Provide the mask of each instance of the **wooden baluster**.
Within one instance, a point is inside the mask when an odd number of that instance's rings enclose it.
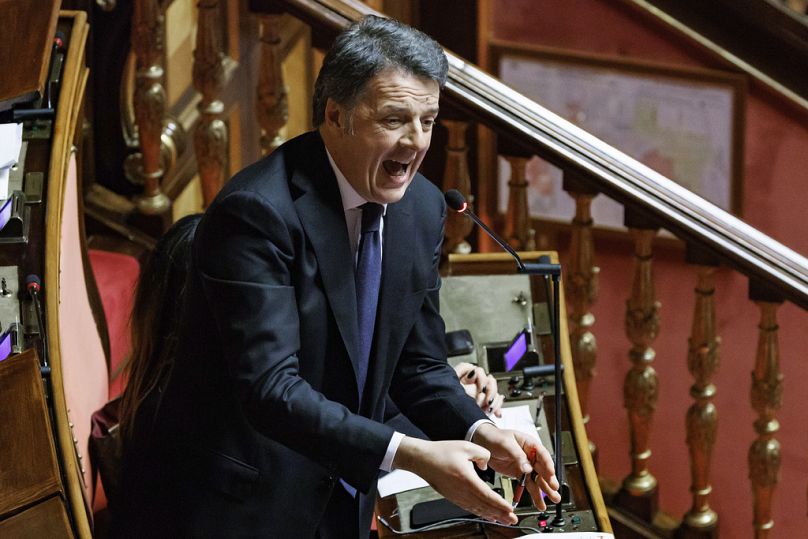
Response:
[[[288,120],[288,108],[287,89],[284,83],[282,68],[282,57],[280,49],[281,40],[280,33],[281,15],[272,14],[259,16],[261,32],[261,59],[257,89],[257,101],[256,110],[258,122],[261,127],[261,136],[260,143],[263,155],[268,155],[285,141],[280,131],[286,124]]]
[[[468,163],[468,149],[466,143],[466,131],[468,127],[468,122],[456,120],[441,119],[440,123],[447,129],[449,135],[446,148],[446,160],[443,178],[443,186],[445,191],[455,189],[461,192],[465,197],[470,209],[473,209],[474,197],[470,194],[471,186]],[[445,254],[452,253],[469,254],[472,248],[466,239],[473,227],[473,222],[463,215],[450,211],[446,218],[445,239],[443,249]]]
[[[655,358],[655,352],[651,345],[658,333],[660,304],[655,298],[652,265],[652,242],[657,230],[653,224],[646,222],[626,208],[626,224],[634,241],[634,266],[632,291],[627,303],[625,326],[627,335],[632,344],[629,354],[632,365],[625,378],[624,385],[624,405],[628,412],[632,466],[631,472],[623,481],[621,490],[618,496],[618,504],[650,524],[658,509],[658,482],[650,472],[648,462],[651,456],[649,443],[652,421],[658,396],[658,379],[652,364]]]
[[[708,255],[689,248],[688,261],[692,263],[701,263],[697,268],[698,280],[691,335],[689,340],[687,366],[695,381],[689,391],[695,402],[688,409],[686,418],[687,444],[690,452],[692,506],[684,516],[677,537],[696,538],[712,538],[718,535],[718,514],[709,507],[709,498],[712,488],[710,480],[711,457],[716,438],[718,415],[713,401],[716,393],[716,388],[711,381],[718,369],[720,338],[716,334],[716,316],[714,300],[714,275],[716,263]]]
[[[161,65],[164,47],[164,18],[159,0],[136,0],[134,4],[131,37],[132,45],[136,58],[135,88],[133,99],[133,105],[141,153],[140,165],[137,171],[143,182],[144,188],[143,194],[135,200],[139,211],[145,214],[162,214],[170,208],[170,201],[161,190],[161,182],[164,172],[161,156],[161,139],[166,97],[162,80],[164,72]]]
[[[564,188],[576,201],[576,212],[572,222],[570,257],[567,273],[566,287],[571,346],[577,387],[584,425],[589,422],[589,388],[594,377],[597,351],[597,341],[591,330],[596,320],[590,309],[597,299],[599,268],[595,265],[592,229],[591,203],[597,192],[588,189],[565,174]],[[597,468],[597,447],[590,438],[589,447]]]
[[[535,230],[531,227],[528,202],[528,186],[526,173],[529,157],[505,155],[504,157],[509,163],[511,167],[511,176],[508,184],[509,188],[508,209],[506,213],[505,234],[506,239],[516,250],[535,250]]]
[[[218,0],[200,0],[197,5],[198,9],[198,24],[194,56],[193,77],[194,87],[203,96],[198,106],[200,117],[194,131],[194,146],[205,208],[211,203],[225,182],[225,170],[228,146],[228,128],[222,117],[225,107],[219,98],[224,82],[224,54],[221,41],[221,12]]]
[[[759,539],[767,538],[774,525],[772,517],[772,502],[780,471],[780,443],[775,437],[780,427],[775,415],[782,403],[782,383],[783,377],[779,365],[778,328],[776,314],[782,300],[771,294],[764,287],[752,282],[750,286],[750,298],[756,302],[761,312],[755,367],[752,373],[751,403],[758,416],[754,424],[754,429],[757,435],[749,450],[748,457],[749,475],[754,497],[754,521],[755,537]]]

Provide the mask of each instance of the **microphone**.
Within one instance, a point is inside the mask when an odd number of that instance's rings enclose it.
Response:
[[[41,280],[37,275],[33,274],[29,274],[25,279],[26,283],[26,289],[30,292],[28,293],[36,296],[41,289]]]
[[[525,270],[525,266],[521,259],[514,249],[509,245],[492,230],[475,214],[468,208],[468,204],[462,194],[456,188],[445,192],[444,197],[448,207],[457,212],[466,215],[479,226],[503,249],[514,257],[521,272]]]
[[[453,189],[445,192],[444,197],[448,207],[459,213],[465,214],[483,229],[494,241],[514,258],[518,266],[519,273],[531,275],[544,275],[548,301],[550,296],[549,289],[548,276],[553,278],[553,295],[552,313],[550,320],[554,344],[554,363],[551,368],[554,374],[555,434],[554,445],[555,467],[556,475],[559,480],[562,499],[556,506],[556,514],[552,522],[554,526],[562,526],[566,523],[563,514],[563,504],[569,488],[564,481],[564,470],[562,450],[561,405],[562,381],[561,377],[563,370],[560,353],[560,327],[559,323],[560,309],[559,291],[561,270],[559,264],[551,264],[548,256],[544,255],[540,257],[538,263],[524,263],[514,249],[483,222],[469,209],[464,197],[459,191]],[[531,376],[547,372],[551,366],[541,366],[530,371]],[[524,375],[527,379],[528,372]]]
[[[30,274],[25,278],[26,288],[34,304],[40,336],[42,343],[42,372],[45,376],[50,373],[50,369],[48,361],[48,347],[46,331],[43,312],[40,298],[41,282],[40,277],[34,274]]]
[[[448,207],[457,212],[466,215],[486,232],[500,247],[511,255],[515,259],[520,273],[540,275],[560,276],[560,265],[550,263],[549,258],[545,254],[540,258],[538,263],[524,263],[516,251],[503,239],[491,229],[475,214],[470,210],[464,196],[457,190],[453,189],[445,192],[444,197]]]

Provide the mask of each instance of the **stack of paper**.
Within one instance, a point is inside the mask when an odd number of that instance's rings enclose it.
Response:
[[[7,124],[0,124],[0,201],[9,198],[8,185],[10,170],[18,161],[22,144],[23,126],[21,123],[11,123]]]

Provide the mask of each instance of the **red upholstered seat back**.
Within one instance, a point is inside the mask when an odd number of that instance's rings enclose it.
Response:
[[[114,252],[90,249],[88,254],[103,306],[110,343],[110,373],[109,400],[121,395],[124,385],[124,381],[121,371],[124,363],[130,352],[130,338],[129,323],[134,293],[140,270],[139,262],[132,256]]]

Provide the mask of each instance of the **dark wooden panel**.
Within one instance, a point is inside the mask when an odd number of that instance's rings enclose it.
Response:
[[[63,500],[58,496],[54,496],[30,508],[19,514],[0,523],[0,537],[12,537],[16,539],[46,539],[73,538]]]
[[[0,362],[0,393],[3,397],[3,404],[0,408],[0,445],[3,449],[0,453],[0,515],[7,514],[60,490],[59,479],[54,446],[47,412],[38,356],[32,348],[21,354]],[[2,532],[0,527],[0,536],[7,536]]]
[[[0,110],[8,109],[14,103],[33,99],[42,93],[48,69],[53,37],[55,30],[59,4],[58,0],[5,0],[0,3],[0,20],[3,26],[3,38],[0,42],[0,66],[3,66],[3,75],[0,79]]]

